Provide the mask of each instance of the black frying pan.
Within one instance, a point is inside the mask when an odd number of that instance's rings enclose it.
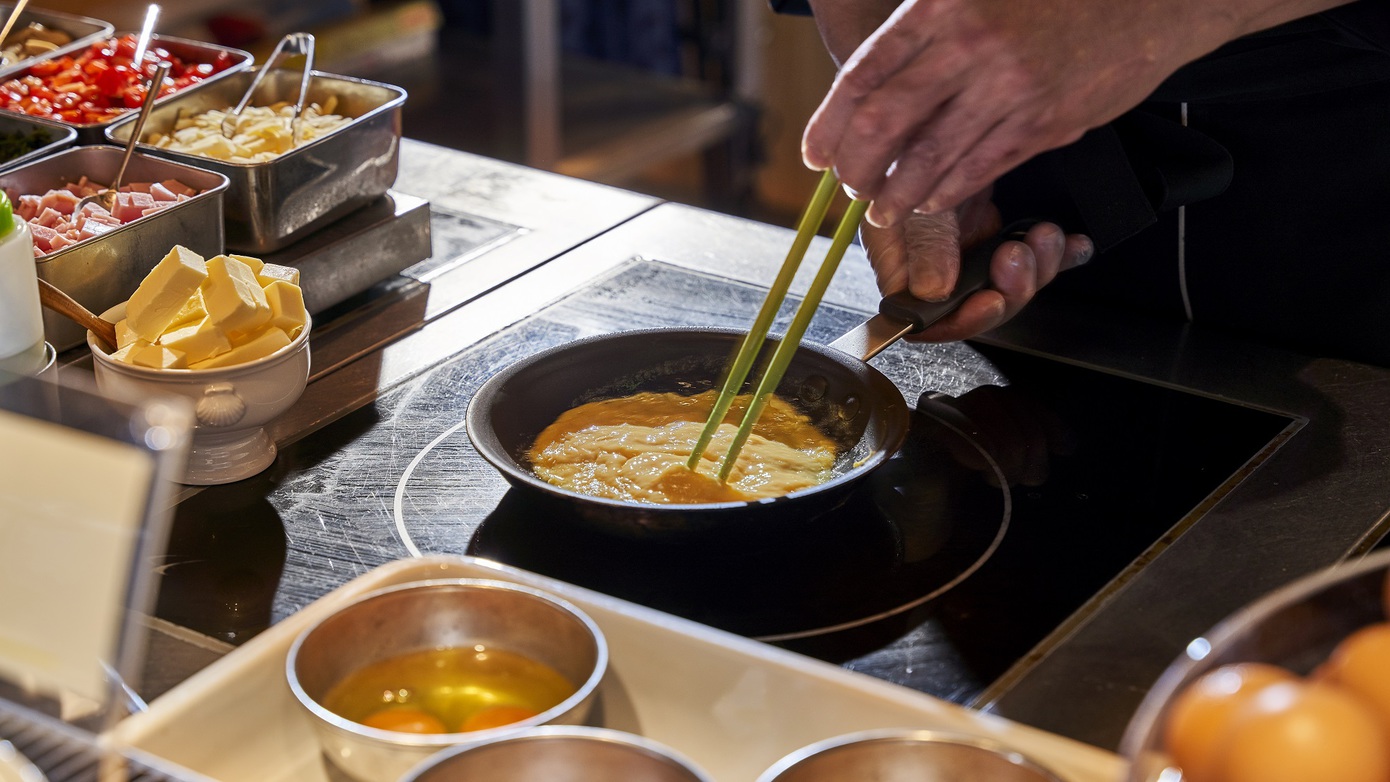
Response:
[[[777,498],[746,502],[697,504],[647,504],[592,497],[551,485],[533,474],[525,455],[539,433],[562,413],[583,403],[645,391],[693,394],[718,387],[744,335],[741,331],[706,329],[648,329],[597,336],[549,349],[513,364],[485,382],[470,401],[465,428],[477,451],[518,488],[538,491],[569,504],[580,519],[602,530],[644,539],[675,538],[731,525],[743,526],[802,521],[835,508],[846,499],[856,483],[898,451],[906,436],[910,410],[895,384],[865,360],[902,335],[921,330],[953,310],[966,297],[987,283],[990,258],[1004,235],[970,249],[963,261],[959,284],[949,300],[930,304],[902,295],[885,298],[879,315],[834,343],[863,356],[809,343],[801,344],[775,393],[793,404],[836,441],[838,457],[831,481]],[[760,368],[775,349],[778,339],[768,338],[754,366]],[[887,337],[878,338],[886,321]]]
[[[905,440],[910,410],[895,384],[862,360],[830,348],[804,343],[797,351],[776,392],[810,417],[817,427],[837,442],[838,457],[831,481],[777,498],[746,502],[695,504],[647,504],[599,498],[568,491],[545,482],[532,472],[524,456],[538,434],[563,412],[583,403],[647,391],[692,394],[718,387],[727,364],[743,338],[743,332],[724,329],[651,329],[616,333],[579,340],[523,359],[484,382],[472,399],[466,417],[466,430],[477,451],[515,486],[541,492],[569,503],[578,517],[595,526],[630,537],[653,538],[676,537],[732,524],[764,524],[774,520],[806,519],[843,503],[853,485],[894,453]],[[777,341],[774,337],[765,344],[757,367],[771,355]]]

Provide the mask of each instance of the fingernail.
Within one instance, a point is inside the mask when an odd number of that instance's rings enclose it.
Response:
[[[923,300],[929,302],[940,302],[946,300],[952,291],[947,288],[944,276],[935,270],[927,270],[919,280],[920,289],[924,291],[919,297]]]
[[[871,203],[864,218],[872,225],[879,228],[886,228],[894,224],[893,216],[891,212],[880,207],[875,203]]]
[[[1094,245],[1088,242],[1085,246],[1078,251],[1075,262],[1077,266],[1083,265],[1090,261],[1094,255],[1095,251]]]

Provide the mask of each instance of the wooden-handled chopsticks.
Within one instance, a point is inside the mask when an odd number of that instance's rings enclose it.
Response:
[[[797,234],[760,310],[734,359],[709,417],[686,464],[692,471],[699,464],[715,432],[727,413],[738,391],[742,386],[810,244],[821,224],[839,183],[832,171],[826,170],[798,224]],[[721,463],[718,474],[719,481],[726,480],[743,446],[767,403],[768,398],[780,382],[837,268],[854,236],[869,202],[855,199],[851,201],[833,236],[831,245],[823,262],[766,368],[741,422]]]

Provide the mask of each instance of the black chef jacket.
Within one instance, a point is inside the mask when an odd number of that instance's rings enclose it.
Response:
[[[1390,5],[1381,0],[1363,0],[1234,41],[1173,74],[1143,105],[1067,147],[1038,156],[1001,179],[995,195],[1006,222],[1022,217],[1047,218],[1092,237],[1100,251],[1088,265],[1063,274],[1038,296],[1038,303],[1063,306],[1080,299],[1143,309],[1309,353],[1390,366],[1390,168]]]

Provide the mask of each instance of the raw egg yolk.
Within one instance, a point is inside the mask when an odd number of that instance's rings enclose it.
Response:
[[[1327,660],[1318,670],[1318,678],[1331,682],[1357,694],[1377,713],[1385,728],[1385,739],[1390,743],[1390,623],[1379,623],[1362,628],[1341,641]]]
[[[1222,666],[1205,674],[1187,686],[1173,703],[1164,725],[1164,743],[1175,763],[1183,769],[1184,778],[1199,782],[1213,782],[1211,769],[1226,728],[1231,724],[1233,713],[1263,688],[1272,684],[1297,679],[1294,673],[1281,667],[1260,663],[1242,663]]]
[[[484,708],[468,717],[461,726],[461,731],[473,731],[503,726],[536,716],[539,712],[520,706],[502,704]]]
[[[1215,763],[1219,782],[1383,782],[1390,777],[1390,751],[1386,745],[1385,732],[1374,713],[1359,698],[1337,686],[1319,682],[1290,681],[1271,684],[1261,689],[1232,715],[1232,722]]]
[[[443,722],[433,715],[419,709],[405,706],[393,706],[373,713],[362,720],[362,724],[377,729],[399,732],[423,734],[441,734],[449,732]]]

